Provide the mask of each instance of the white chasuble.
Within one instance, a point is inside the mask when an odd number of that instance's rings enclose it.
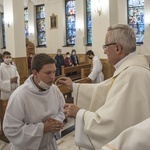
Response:
[[[115,139],[106,145],[101,149],[105,150],[150,150],[150,121],[150,117],[142,122],[125,130]]]
[[[77,91],[76,100],[77,105],[82,109],[77,113],[76,122],[79,122],[76,125],[76,134],[82,134],[81,132],[87,136],[94,150],[95,149],[99,149],[120,134],[124,130],[129,127],[134,125],[144,120],[150,116],[150,91],[149,93],[150,85],[150,76],[149,65],[145,56],[141,55],[136,55],[129,58],[121,64],[119,68],[115,72],[113,76],[115,80],[109,79],[99,84],[92,85],[90,84],[80,84]],[[79,146],[82,142],[82,136],[80,142],[81,143],[76,142]],[[83,123],[83,129],[81,129],[80,123]],[[80,132],[81,133],[77,132],[79,127]]]

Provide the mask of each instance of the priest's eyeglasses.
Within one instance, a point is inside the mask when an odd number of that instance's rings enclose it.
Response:
[[[110,43],[102,46],[103,50],[107,50],[108,46],[112,45],[116,45],[118,43]]]

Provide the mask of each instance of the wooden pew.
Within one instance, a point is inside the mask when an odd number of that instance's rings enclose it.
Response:
[[[104,75],[104,80],[108,79],[108,78],[112,77],[115,70],[115,69],[112,65],[107,62],[107,59],[100,59],[102,63],[103,67],[102,71]],[[81,71],[81,78],[83,78],[87,77],[90,73],[91,68],[82,68]]]
[[[91,67],[91,64],[81,64],[81,65],[70,67],[66,67],[62,66],[61,68],[62,74],[62,76],[67,76],[68,73],[72,74],[70,73],[75,72],[77,73],[75,75],[71,75],[69,76],[73,81],[79,79],[81,79],[81,68],[87,68]]]
[[[69,90],[65,85],[59,84],[57,85],[60,90],[64,96],[66,103],[73,103],[72,93],[73,92]],[[91,81],[90,80],[86,80],[84,77],[84,79],[80,79],[73,82],[77,83],[91,83]]]
[[[88,77],[89,73],[90,75],[91,68],[92,67],[88,68],[81,68],[81,79],[83,79],[87,77]]]
[[[9,142],[9,141],[5,135],[3,131],[3,120],[5,112],[7,106],[8,100],[0,100],[0,115],[1,127],[0,140],[2,140],[8,142]]]

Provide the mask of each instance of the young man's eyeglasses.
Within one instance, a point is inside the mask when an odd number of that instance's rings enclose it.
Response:
[[[118,43],[110,43],[102,46],[103,50],[107,50],[107,47],[111,45],[116,45]]]

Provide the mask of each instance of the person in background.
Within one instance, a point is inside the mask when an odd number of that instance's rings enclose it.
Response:
[[[28,75],[31,75],[32,74],[31,69],[31,62],[33,57],[33,53],[30,53],[28,57]]]
[[[77,57],[76,52],[76,50],[74,48],[71,52],[71,57],[73,66],[75,66],[79,65],[78,55]]]
[[[7,51],[5,51],[2,56],[4,61],[4,62],[1,63],[0,70],[0,90],[1,94],[0,95],[0,99],[4,100],[8,100],[13,91],[19,86],[20,82],[20,77],[18,72],[15,66],[13,65],[11,65],[12,58],[11,57],[11,53]]]
[[[21,86],[16,89],[10,97],[6,110],[4,118],[3,126],[4,132],[6,136],[9,140],[11,144],[10,145],[10,150],[57,150],[55,135],[57,139],[60,136],[60,131],[63,127],[63,121],[65,117],[63,111],[65,102],[64,97],[58,88],[58,87],[53,84],[55,78],[56,68],[55,64],[55,60],[48,55],[43,53],[34,56],[32,62],[31,67],[32,73],[25,82]]]
[[[93,83],[99,83],[103,81],[104,80],[104,76],[102,70],[103,67],[101,62],[99,58],[96,56],[95,56],[93,51],[92,50],[88,50],[86,53],[86,54],[90,60],[91,58],[92,60],[92,66],[91,73],[88,75],[87,80],[92,80]]]
[[[73,66],[71,57],[69,52],[66,53],[65,62],[65,67],[69,67]],[[73,74],[71,73],[67,73],[66,76],[71,76]]]
[[[65,64],[63,55],[61,53],[61,49],[58,49],[57,51],[57,55],[55,56],[56,64],[56,76],[62,75],[61,74],[61,66],[64,66]]]
[[[73,63],[69,52],[67,52],[66,55],[64,62],[65,60],[65,67],[69,67],[73,66]]]
[[[71,52],[71,57],[73,65],[74,66],[80,65],[79,64],[78,56],[76,54],[76,50],[74,48]],[[73,75],[77,74],[77,72],[72,72],[72,76]]]
[[[78,146],[91,150],[95,149],[97,150],[101,149],[104,145],[108,143],[114,139],[122,132],[126,129],[139,123],[150,117],[150,112],[150,71],[148,59],[148,55],[140,55],[136,54],[136,37],[134,32],[128,25],[122,24],[116,24],[118,25],[113,25],[108,28],[107,33],[105,37],[105,45],[103,45],[104,52],[107,56],[108,62],[112,64],[116,69],[113,75],[113,77],[102,82],[97,84],[83,84],[73,83],[70,78],[62,77],[59,79],[59,83],[64,85],[68,87],[73,92],[74,102],[77,105],[71,104],[66,104],[64,110],[66,117],[76,118],[75,133],[75,141]]]

